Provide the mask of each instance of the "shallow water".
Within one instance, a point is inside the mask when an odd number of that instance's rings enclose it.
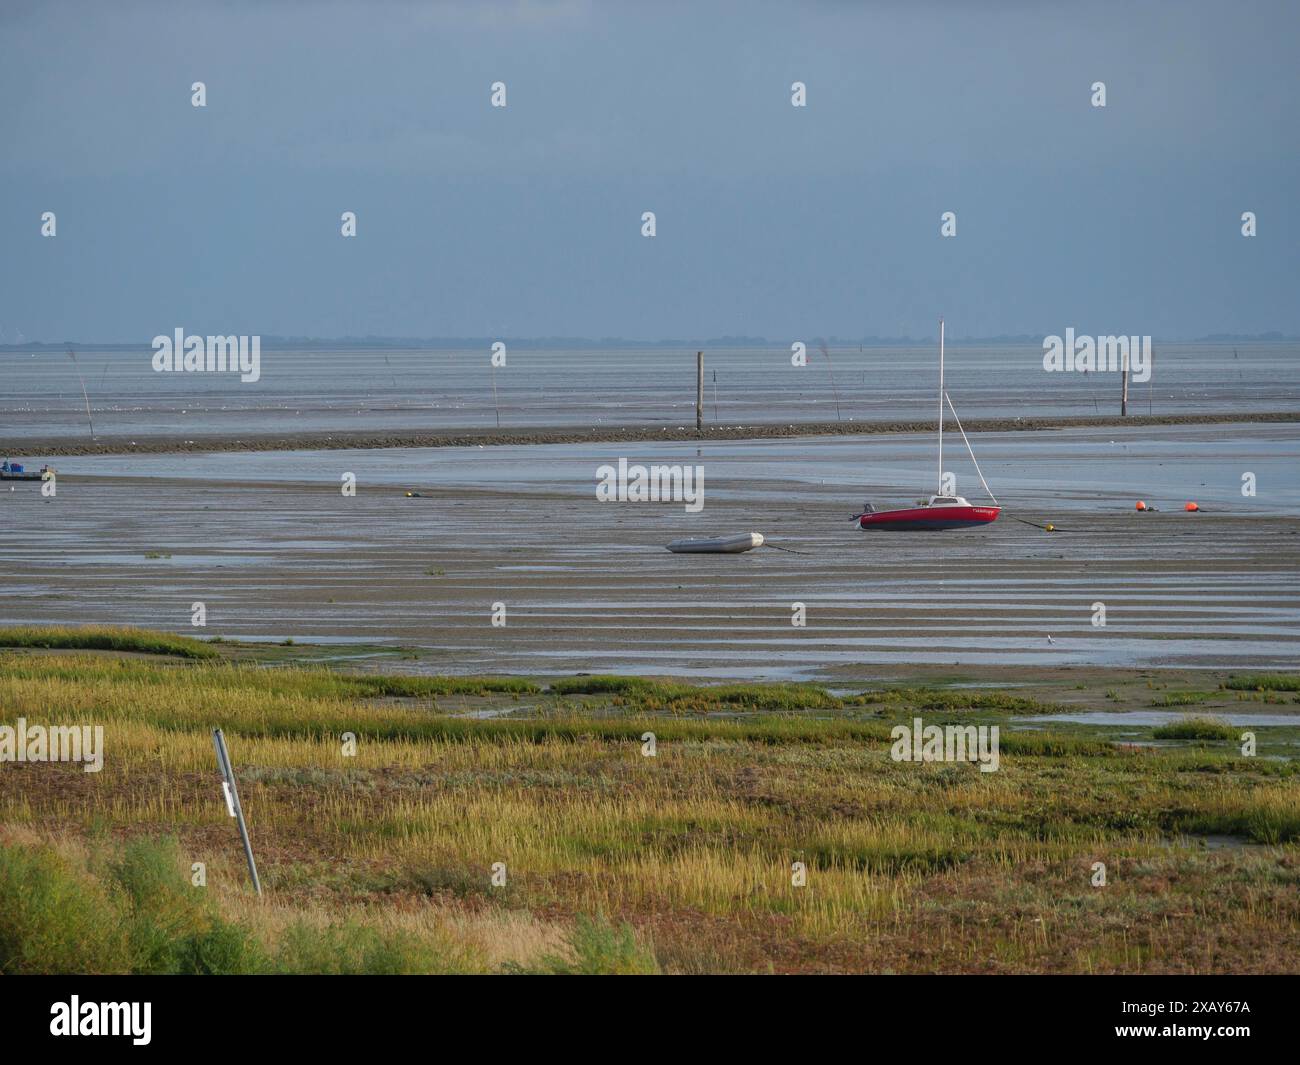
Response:
[[[1181,722],[1191,717],[1207,717],[1233,727],[1300,727],[1300,713],[1289,715],[1285,714],[1225,712],[1209,710],[1198,713],[1193,710],[1183,712],[1146,710],[1108,711],[1028,716],[1016,720],[1048,723],[1063,722],[1087,725],[1124,725],[1154,727]]]
[[[487,345],[481,350],[262,351],[260,381],[242,384],[234,373],[154,373],[148,344],[135,351],[78,351],[75,365],[64,351],[0,352],[0,422],[8,439],[85,434],[87,426],[81,382],[85,384],[97,433],[111,435],[246,434],[411,429],[514,427],[645,424],[682,425],[694,422],[696,346],[574,351],[509,348],[506,366],[493,372]],[[789,342],[762,348],[715,348],[706,352],[706,416],[711,423],[742,424],[837,420],[866,420],[929,419],[935,412],[937,347],[832,347],[828,361],[811,342],[807,367],[791,366]],[[1300,347],[1292,342],[1230,344],[1157,342],[1151,380],[1131,385],[1132,410],[1160,414],[1295,409],[1300,405]],[[1048,373],[1042,369],[1042,343],[949,344],[945,368],[948,388],[962,418],[1117,413],[1120,388],[1118,373]]]
[[[344,471],[355,474],[359,487],[390,486],[422,491],[461,487],[534,494],[563,493],[575,499],[594,498],[598,467],[625,457],[629,463],[703,466],[706,498],[754,505],[757,520],[764,502],[789,499],[824,500],[827,488],[840,489],[846,520],[868,493],[879,503],[907,504],[934,490],[936,441],[926,434],[737,441],[592,444],[67,457],[56,462],[60,475],[181,479],[196,482],[339,484]],[[1300,514],[1300,425],[1240,425],[1203,427],[1144,427],[971,434],[980,468],[999,501],[1045,514],[1134,513],[1138,520],[1157,523],[1192,499],[1208,512],[1216,508],[1237,513]],[[972,502],[986,497],[962,444],[949,440],[944,466]],[[404,500],[402,506],[436,507],[433,495]],[[1255,474],[1255,495],[1242,495],[1243,473]],[[1158,513],[1135,514],[1138,498],[1160,509]]]

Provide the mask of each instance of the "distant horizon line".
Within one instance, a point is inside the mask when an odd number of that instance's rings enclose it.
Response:
[[[462,337],[437,337],[355,336],[334,337],[261,335],[261,348],[275,350],[334,349],[342,350],[453,349],[488,347],[495,342],[535,349],[599,350],[613,348],[681,348],[685,349],[787,347],[796,340],[775,340],[754,336],[726,336],[695,340],[671,339],[645,340],[616,337],[597,338],[556,336],[516,337],[498,335]],[[13,352],[75,349],[100,351],[152,349],[152,339],[133,342],[40,341],[26,340],[16,343],[0,343],[0,351]],[[905,336],[893,337],[871,336],[849,338],[835,336],[795,338],[808,345],[893,347],[937,344],[937,335],[919,337]],[[1197,343],[1298,342],[1300,337],[1273,330],[1254,334],[1213,333],[1195,337],[1153,337],[1153,343]],[[1041,344],[1049,334],[1022,333],[979,336],[946,337],[948,344]]]

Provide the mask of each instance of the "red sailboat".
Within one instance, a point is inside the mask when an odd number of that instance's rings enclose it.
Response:
[[[944,389],[944,321],[940,318],[938,452],[939,494],[930,497],[928,501],[913,507],[888,510],[876,510],[869,502],[855,518],[862,530],[906,531],[943,530],[987,525],[998,519],[1001,509],[994,498],[992,506],[971,505],[961,496],[943,494],[943,430],[945,401],[952,412],[986,492],[992,497],[950,399]]]

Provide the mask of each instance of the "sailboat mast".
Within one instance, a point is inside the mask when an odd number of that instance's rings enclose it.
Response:
[[[938,479],[936,495],[943,495],[943,459],[942,455],[943,443],[944,397],[944,321],[941,316],[940,322],[939,379],[938,414]]]

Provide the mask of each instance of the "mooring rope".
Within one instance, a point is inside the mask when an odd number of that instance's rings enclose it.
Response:
[[[1063,530],[1053,524],[1043,525],[1019,518],[1009,514],[1006,516],[1018,522],[1050,532],[1069,531]]]
[[[799,555],[807,556],[813,554],[810,552],[804,552],[786,548],[771,542],[765,538],[763,546],[770,547],[783,552]]]
[[[999,505],[997,501],[983,476],[972,448],[962,426],[949,394],[945,390],[944,396],[952,413],[977,473],[986,492],[995,505]],[[1050,523],[1045,525],[1036,523],[1008,514],[1006,516],[1018,522],[1050,532],[1065,531]]]

